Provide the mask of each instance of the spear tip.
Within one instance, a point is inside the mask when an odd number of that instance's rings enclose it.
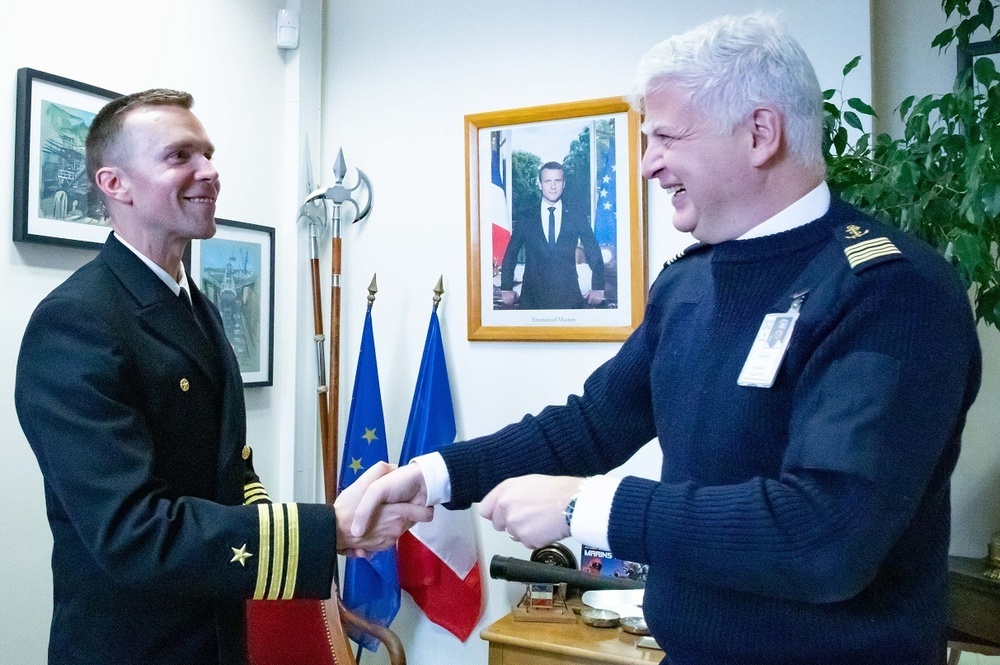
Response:
[[[335,175],[338,181],[342,181],[345,176],[347,171],[346,164],[342,148],[340,148],[336,159],[333,166],[334,175]]]
[[[368,300],[369,304],[373,304],[376,297],[377,290],[376,275],[377,274],[373,273],[373,277],[368,288],[369,295],[368,296]]]

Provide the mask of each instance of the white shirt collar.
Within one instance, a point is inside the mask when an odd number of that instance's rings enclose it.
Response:
[[[175,295],[179,296],[182,286],[190,295],[191,291],[183,262],[180,266],[180,282],[176,281],[162,268],[131,245],[120,236],[115,234],[117,240],[132,252],[145,264],[151,269],[154,273]]]
[[[815,188],[783,210],[749,230],[737,239],[742,240],[761,237],[787,231],[804,225],[826,214],[830,206],[831,194],[827,184],[824,180]]]

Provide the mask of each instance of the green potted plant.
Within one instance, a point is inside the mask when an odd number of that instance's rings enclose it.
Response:
[[[991,58],[979,58],[970,72],[960,72],[950,93],[905,98],[897,108],[904,126],[903,137],[894,138],[884,133],[874,136],[866,130],[860,116],[876,117],[873,108],[858,98],[844,99],[840,89],[825,90],[826,148],[829,184],[846,200],[937,247],[957,268],[971,290],[976,318],[1000,329],[1000,261],[997,250],[1000,237],[1000,76]],[[946,17],[959,16],[959,24],[938,34],[931,45],[943,50],[953,44],[965,46],[980,28],[1000,39],[992,30],[995,3],[989,0],[941,0]],[[860,56],[844,66],[845,77],[859,64]]]

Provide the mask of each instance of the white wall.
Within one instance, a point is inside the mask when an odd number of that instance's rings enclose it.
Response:
[[[233,0],[153,2],[48,0],[0,3],[0,120],[0,208],[8,221],[12,205],[14,118],[17,68],[30,67],[124,93],[156,86],[186,89],[195,95],[195,109],[217,147],[216,160],[223,184],[218,216],[277,228],[279,316],[276,328],[276,386],[247,390],[249,434],[262,476],[277,496],[291,491],[290,453],[279,455],[279,440],[289,449],[295,429],[294,396],[297,304],[295,202],[299,199],[297,138],[310,121],[317,128],[322,4],[304,0],[313,21],[303,31],[312,36],[312,54],[287,56],[274,47],[275,16],[282,0]],[[45,294],[96,253],[92,251],[11,242],[9,226],[0,245],[0,296],[5,324],[0,327],[0,432],[0,505],[0,578],[0,653],[4,662],[31,665],[44,663],[51,610],[50,535],[45,517],[41,476],[16,419],[13,406],[13,380],[20,339],[31,311]],[[304,92],[298,84],[306,75],[311,81]]]
[[[391,457],[397,455],[405,427],[435,283],[442,273],[446,290],[440,311],[461,438],[485,434],[580,390],[585,377],[620,346],[608,343],[547,343],[467,342],[464,114],[624,94],[640,56],[661,39],[723,13],[744,13],[756,7],[785,9],[787,21],[816,64],[824,88],[840,86],[842,66],[859,53],[869,60],[868,0],[809,4],[777,0],[748,4],[739,0],[598,2],[594,0],[540,4],[527,1],[443,0],[402,4],[388,0],[342,0],[328,4],[323,104],[324,168],[327,172],[338,147],[343,147],[348,163],[367,171],[377,191],[375,210],[367,221],[344,230],[344,391],[350,390],[357,357],[367,284],[377,271],[380,291],[373,312]],[[424,618],[404,593],[404,606],[393,627],[403,638],[412,662],[451,664],[486,662],[486,645],[474,634],[465,645]],[[649,260],[652,278],[666,259],[690,242],[669,228],[669,204],[656,188],[649,199]],[[530,552],[480,520],[481,555],[484,567],[494,554],[527,557]],[[479,629],[506,613],[522,590],[519,584],[490,580],[488,609]],[[851,78],[848,94],[870,98],[870,78],[863,67]],[[646,449],[634,470],[658,473],[658,454]]]

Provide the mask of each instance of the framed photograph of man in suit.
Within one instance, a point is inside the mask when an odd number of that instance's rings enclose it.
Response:
[[[646,291],[645,198],[639,175],[641,133],[638,116],[620,97],[466,115],[468,282],[468,339],[475,340],[572,341],[622,341],[638,326],[643,313]]]

